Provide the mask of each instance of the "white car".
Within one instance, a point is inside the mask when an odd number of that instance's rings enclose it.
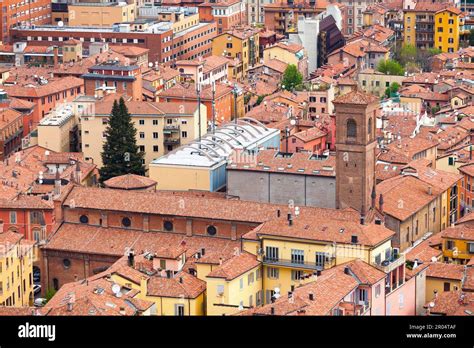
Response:
[[[43,307],[45,304],[47,300],[44,298],[38,298],[34,300],[34,306],[37,307]]]
[[[37,284],[34,284],[33,286],[33,290],[34,294],[36,294],[40,293],[41,289],[41,285]]]

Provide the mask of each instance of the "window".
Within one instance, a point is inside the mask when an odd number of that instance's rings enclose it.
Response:
[[[187,138],[187,131],[182,131],[181,134],[182,138]]]
[[[215,226],[211,225],[207,227],[207,234],[213,236],[217,233],[217,230]]]
[[[244,280],[242,277],[239,281],[239,289],[242,290],[244,286]]]
[[[145,137],[145,133],[144,132],[140,132],[139,135],[140,139],[144,139]]]
[[[380,296],[381,292],[381,286],[379,283],[375,288],[375,297],[378,298]]]
[[[372,133],[372,118],[369,118],[368,123],[368,131],[369,137]]]
[[[166,268],[166,260],[160,260],[160,268],[163,270],[167,269]]]
[[[144,125],[145,124],[145,120],[141,119],[139,121],[139,125]]]
[[[130,218],[126,217],[125,216],[122,220],[122,226],[125,227],[129,227],[131,226],[131,222]]]
[[[16,211],[11,211],[10,214],[10,223],[12,224],[16,224],[17,222],[17,216]]]
[[[152,121],[153,125],[158,125],[159,121],[160,120],[154,120]]]
[[[381,263],[381,255],[380,253],[376,255],[375,259],[375,263],[378,265],[382,264]]]
[[[301,280],[304,274],[303,271],[296,270],[292,270],[291,273],[291,278],[293,281],[300,280]]]
[[[153,152],[159,152],[159,146],[157,145],[153,145]]]
[[[248,275],[248,285],[252,284],[254,281],[254,274],[253,272],[249,274]]]
[[[53,278],[53,288],[56,290],[60,289],[59,288],[59,282],[57,278]]]
[[[154,139],[158,139],[158,132],[153,132],[153,137]]]
[[[300,264],[304,264],[304,250],[294,249],[292,249],[291,252],[291,262],[293,263]]]
[[[355,120],[351,119],[349,119],[348,118],[346,128],[347,126],[347,138],[356,138],[357,134],[357,126]]]
[[[175,315],[178,316],[184,316],[184,305],[182,304],[175,304]]]
[[[88,216],[84,215],[81,215],[79,219],[80,222],[84,224],[87,224],[89,221]]]
[[[325,259],[325,253],[323,252],[316,252],[316,265],[317,267],[321,267],[321,269],[324,269]]]
[[[446,249],[451,250],[453,250],[454,246],[454,241],[452,241],[448,240],[447,242],[446,240]]]
[[[277,247],[273,247],[267,246],[266,249],[265,259],[271,261],[278,261],[279,259],[279,250]]]
[[[468,252],[472,254],[474,253],[474,243],[467,243],[468,245]]]
[[[448,282],[444,282],[443,286],[443,290],[446,292],[450,291],[450,283]]]
[[[167,231],[173,231],[173,223],[170,221],[164,221],[164,229]]]
[[[217,294],[218,296],[222,296],[224,293],[224,285],[217,285]]]
[[[70,267],[71,265],[71,261],[68,259],[63,259],[63,265],[65,269],[71,268]]]
[[[278,279],[279,277],[279,269],[277,268],[272,267],[268,267],[267,270],[267,277],[270,279]]]

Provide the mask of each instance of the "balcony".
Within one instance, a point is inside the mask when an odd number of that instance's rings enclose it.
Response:
[[[167,124],[169,125],[165,125],[163,129],[165,134],[167,133],[174,132],[179,132],[180,128],[180,126],[178,125],[171,125]]]
[[[263,257],[263,264],[269,266],[277,266],[290,268],[303,269],[311,270],[320,271],[324,270],[324,265],[328,265],[332,263],[332,261],[326,262],[325,264],[321,265],[322,264],[317,264],[314,262],[298,262],[291,260],[279,259]]]
[[[165,146],[166,145],[179,145],[180,143],[180,139],[178,138],[165,138],[163,142]]]
[[[374,263],[374,266],[382,271],[386,273],[388,273],[397,268],[405,263],[405,255],[403,254],[395,254],[389,259],[381,262],[380,264]]]

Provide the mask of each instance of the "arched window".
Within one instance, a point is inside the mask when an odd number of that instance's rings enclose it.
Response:
[[[368,135],[371,136],[372,134],[372,118],[369,118],[368,123]]]
[[[348,119],[347,122],[347,137],[350,138],[356,138],[357,134],[357,126],[355,120],[351,119]]]
[[[59,282],[57,278],[53,278],[53,286],[54,290],[58,290],[59,288]]]

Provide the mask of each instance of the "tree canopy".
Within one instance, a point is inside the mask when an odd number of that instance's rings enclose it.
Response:
[[[381,60],[378,65],[377,68],[378,71],[386,74],[403,76],[404,74],[404,70],[400,63],[394,60],[390,59],[386,60]]]
[[[292,90],[302,83],[303,79],[302,75],[294,64],[289,64],[291,65],[288,65],[284,73],[282,83],[282,87],[283,85],[286,90]]]
[[[102,158],[103,166],[100,170],[100,179],[101,183],[113,177],[128,174],[145,175],[145,169],[142,162],[144,157],[144,153],[140,152],[136,142],[136,129],[133,124],[132,120],[125,103],[124,99],[121,97],[118,103],[115,99],[111,112],[105,134],[106,140],[103,146]]]

